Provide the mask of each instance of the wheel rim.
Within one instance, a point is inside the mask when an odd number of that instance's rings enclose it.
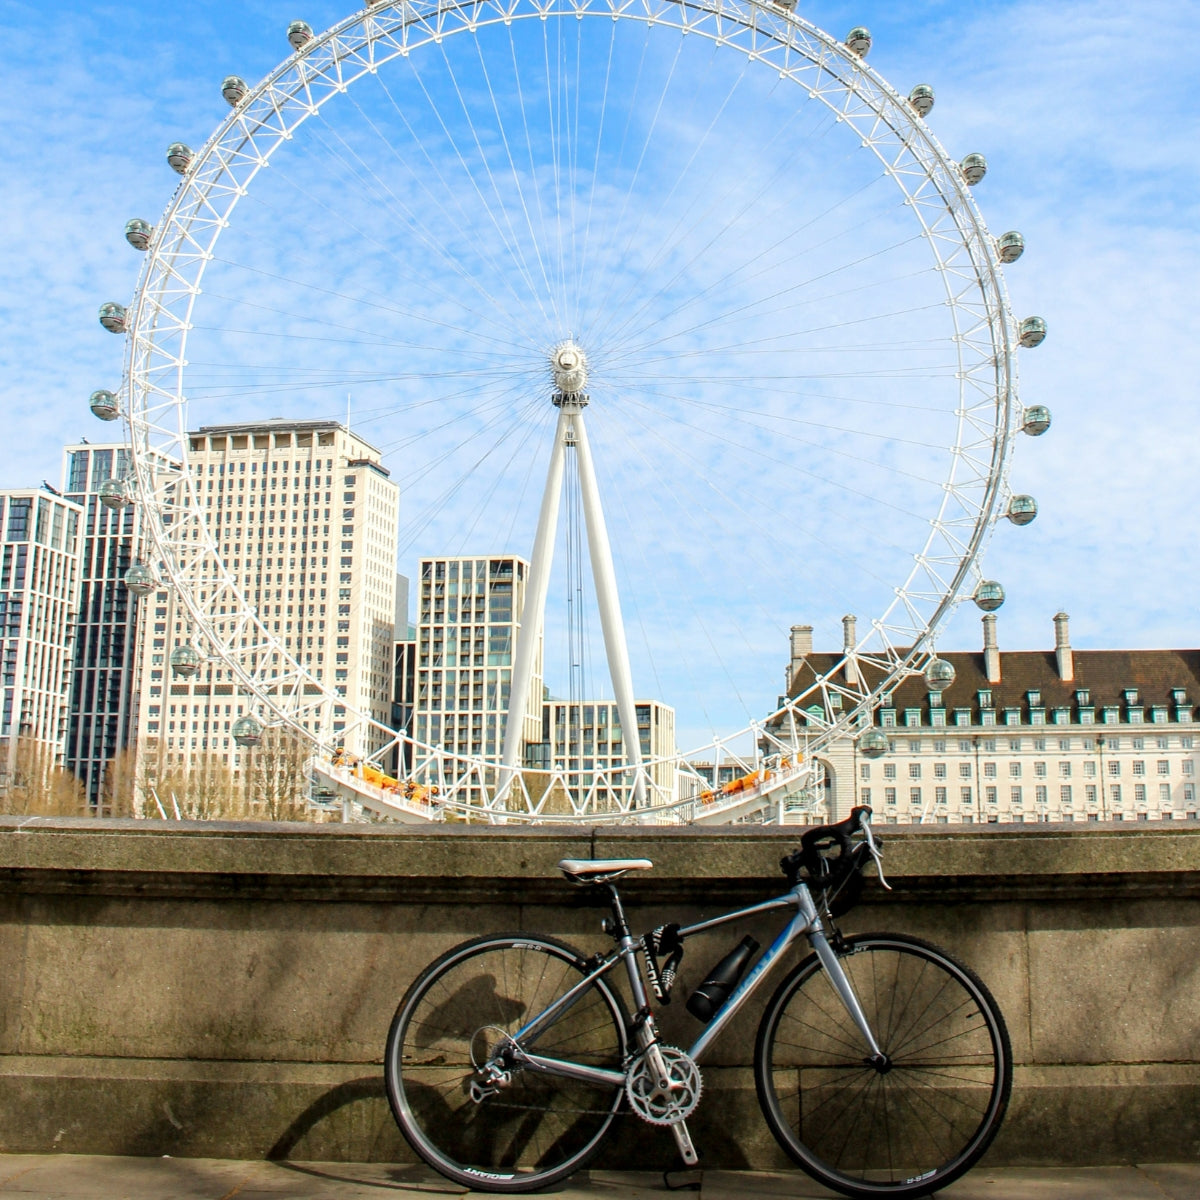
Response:
[[[774,1122],[802,1166],[835,1187],[885,1192],[956,1178],[987,1146],[1005,1102],[1007,1060],[1004,1042],[976,985],[933,951],[901,944],[863,940],[840,959],[884,1053],[885,1061],[875,1064],[823,970],[816,964],[801,977],[776,1014],[767,1083]]]
[[[921,518],[923,532],[901,580],[866,620],[854,651],[860,667],[852,684],[837,663],[785,707],[782,723],[765,716],[742,729],[721,728],[719,742],[736,748],[762,738],[786,755],[780,730],[794,716],[804,722],[809,755],[860,721],[880,691],[923,660],[934,632],[953,607],[1006,500],[1008,452],[1022,419],[1016,399],[1015,335],[996,250],[954,160],[941,148],[906,100],[841,43],[790,13],[742,0],[693,4],[594,5],[586,0],[523,3],[385,5],[348,19],[312,41],[247,94],[191,163],[184,182],[159,225],[132,313],[126,386],[139,487],[159,556],[202,641],[228,663],[237,682],[304,737],[319,741],[339,698],[330,677],[316,677],[257,618],[244,581],[231,571],[199,508],[199,489],[188,477],[187,412],[189,340],[219,234],[262,169],[328,101],[397,60],[429,54],[446,41],[533,19],[606,20],[687,32],[797,84],[862,141],[916,218],[915,233],[934,251],[956,384],[948,466],[937,482],[938,499]],[[424,745],[414,749],[452,808],[458,781],[473,777],[463,795],[495,778],[494,763]],[[678,818],[694,815],[691,801],[679,802],[673,760],[655,778],[651,804]],[[612,815],[578,779],[555,819]],[[392,740],[394,732],[353,713],[371,746]],[[610,355],[610,377],[626,384],[647,377]],[[517,808],[539,816],[541,800],[525,791]],[[770,710],[771,689],[745,707],[754,715]],[[689,692],[683,687],[660,698],[670,704]],[[727,490],[714,492],[718,504],[734,504]],[[219,621],[227,607],[245,619]],[[669,658],[700,657],[668,648]]]
[[[463,1179],[493,1176],[492,1183],[525,1183],[574,1171],[596,1149],[620,1103],[623,1090],[515,1070],[510,1084],[477,1104],[469,1095],[477,1061],[579,979],[582,972],[566,951],[527,942],[474,949],[442,967],[406,1006],[387,1051],[389,1095],[403,1129],[428,1162]],[[622,1020],[614,1002],[595,986],[536,1042],[537,1052],[619,1070],[624,1053]]]

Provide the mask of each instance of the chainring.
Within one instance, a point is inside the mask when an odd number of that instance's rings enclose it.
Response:
[[[672,1125],[686,1119],[698,1104],[702,1091],[702,1080],[699,1068],[691,1057],[678,1048],[659,1045],[658,1049],[665,1063],[670,1084],[669,1092],[665,1094],[659,1090],[646,1056],[642,1055],[628,1071],[625,1087],[627,1097],[632,1110],[642,1119],[654,1125]]]

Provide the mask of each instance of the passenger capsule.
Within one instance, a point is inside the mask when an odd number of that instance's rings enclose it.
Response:
[[[124,232],[127,242],[136,249],[143,252],[148,250],[153,236],[153,226],[145,220],[138,218],[133,218],[126,223]]]
[[[187,678],[196,674],[201,664],[201,656],[194,646],[188,642],[172,650],[169,661],[172,673],[177,677]]]
[[[1008,231],[997,239],[997,250],[999,258],[1003,263],[1008,264],[1015,262],[1023,254],[1025,247],[1023,235],[1016,231]]]
[[[1013,524],[1023,526],[1030,524],[1036,517],[1038,513],[1037,501],[1031,495],[1019,494],[1011,498],[1006,515]]]
[[[959,165],[967,185],[973,186],[980,182],[985,176],[987,172],[987,163],[985,158],[982,154],[974,153],[966,156]]]
[[[934,107],[935,99],[934,91],[931,86],[926,84],[918,84],[911,91],[908,98],[910,104],[919,116],[925,118]]]
[[[924,674],[927,690],[932,693],[942,693],[954,683],[956,676],[956,670],[950,662],[935,657],[928,662]]]
[[[243,748],[253,748],[261,742],[263,728],[260,722],[250,715],[246,715],[237,719],[233,724],[231,734],[236,744]]]
[[[779,7],[787,11],[795,11],[797,0],[773,0],[777,7]]]
[[[1021,320],[1019,328],[1019,340],[1022,347],[1033,348],[1043,343],[1047,333],[1047,324],[1041,317],[1033,316]]]
[[[870,31],[865,27],[855,27],[850,31],[845,40],[846,46],[855,54],[862,58],[866,57],[871,49],[872,41]]]
[[[102,480],[97,489],[97,494],[101,504],[112,509],[119,509],[127,507],[133,503],[132,491],[127,480],[113,478]]]
[[[867,759],[876,759],[888,753],[890,746],[888,736],[879,728],[870,728],[861,734],[857,744],[859,752]]]
[[[126,588],[138,596],[145,596],[153,592],[160,587],[159,581],[148,565],[144,563],[136,563],[125,572],[124,581]]]
[[[302,20],[297,20],[290,23],[287,30],[287,38],[294,51],[299,51],[314,38],[312,27]]]
[[[1049,409],[1041,404],[1027,407],[1024,411],[1022,428],[1023,432],[1031,436],[1040,436],[1051,426],[1051,414]]]
[[[102,421],[111,421],[117,419],[120,414],[117,396],[111,391],[104,389],[100,389],[93,392],[89,399],[89,405],[93,414]]]
[[[982,580],[976,589],[973,598],[978,608],[985,612],[993,612],[999,609],[1004,603],[1006,597],[1004,589],[999,582],[992,580]]]
[[[115,302],[106,302],[100,306],[98,314],[99,321],[103,328],[114,334],[125,334],[127,326],[127,312],[125,307]]]
[[[222,96],[231,107],[237,107],[245,98],[249,90],[245,81],[238,76],[230,75],[223,80],[221,87]]]
[[[166,154],[168,165],[181,176],[186,174],[193,160],[193,151],[185,144],[178,141],[169,146]]]

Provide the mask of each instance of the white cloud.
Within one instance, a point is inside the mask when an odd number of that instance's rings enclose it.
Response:
[[[756,124],[754,90],[740,91],[680,190],[668,184],[724,82],[719,59],[689,58],[665,108],[629,214],[623,201],[666,66],[628,59],[614,75],[623,89],[641,88],[621,169],[596,178],[581,157],[576,233],[610,249],[584,298],[604,310],[592,325],[630,323],[618,342],[597,348],[597,378],[642,394],[608,404],[627,423],[609,433],[599,393],[589,419],[610,513],[639,681],[657,677],[667,699],[711,690],[684,726],[743,721],[775,698],[791,622],[817,623],[817,645],[837,646],[842,611],[871,616],[920,540],[922,491],[888,468],[927,473],[930,455],[901,439],[945,445],[945,435],[894,379],[855,378],[879,355],[878,338],[920,340],[923,313],[864,327],[843,322],[915,305],[922,284],[900,249],[877,276],[855,267],[770,304],[763,325],[788,331],[786,377],[802,351],[822,382],[730,387],[730,378],[763,368],[736,346],[761,332],[751,320],[725,322],[726,352],[697,364],[671,356],[701,344],[683,318],[733,306],[733,294],[845,267],[854,238],[882,244],[891,217],[871,191],[851,198],[862,162],[831,153],[828,122]],[[1051,324],[1046,345],[1021,357],[1023,396],[1052,406],[1052,432],[1018,444],[1012,484],[1039,497],[1041,516],[1030,528],[999,528],[984,573],[1004,581],[1003,645],[1049,645],[1051,613],[1069,608],[1078,645],[1193,644],[1189,596],[1200,584],[1189,519],[1197,504],[1194,422],[1200,322],[1192,296],[1199,267],[1195,103],[1159,39],[1162,28],[1186,44],[1200,34],[1196,11],[1109,5],[807,5],[804,14],[839,33],[864,20],[877,36],[871,62],[902,89],[920,79],[938,90],[931,127],[955,155],[983,150],[992,168],[977,195],[992,229],[1021,228],[1030,249],[1008,273],[1017,315],[1040,312]],[[497,535],[527,554],[544,469],[549,413],[523,414],[523,400],[545,384],[540,363],[506,358],[498,382],[473,381],[477,364],[527,352],[565,332],[535,314],[540,269],[527,235],[551,219],[553,173],[529,168],[514,137],[515,182],[484,81],[461,74],[465,100],[495,178],[463,179],[441,131],[408,90],[405,109],[451,187],[418,183],[427,167],[380,95],[372,111],[405,149],[392,155],[343,104],[352,186],[327,152],[313,152],[306,200],[287,181],[303,174],[303,155],[279,156],[221,244],[249,271],[213,264],[207,285],[229,303],[192,342],[196,362],[253,361],[263,413],[339,414],[351,389],[364,432],[393,451],[392,465],[409,485],[404,507],[430,540],[410,551],[485,550]],[[217,87],[225,72],[256,79],[281,57],[290,10],[273,3],[203,6],[183,22],[145,0],[80,15],[67,39],[47,45],[33,7],[9,4],[14,64],[0,113],[4,152],[0,361],[11,436],[0,450],[0,480],[17,485],[57,476],[62,441],[108,434],[83,411],[88,392],[119,377],[120,342],[98,329],[96,305],[129,296],[141,260],[120,238],[126,216],[157,217],[175,184],[162,152],[177,136],[197,147],[225,112]],[[431,428],[474,395],[491,405],[457,451]],[[228,366],[203,368],[211,393],[193,423],[234,412]],[[422,497],[445,493],[464,474],[467,504],[423,524]],[[486,279],[490,297],[465,294],[444,271],[446,255]],[[795,211],[821,213],[840,197],[837,213],[776,249]],[[506,243],[523,246],[529,283],[496,277]],[[976,645],[974,609],[957,617],[942,644]],[[747,213],[731,237],[706,246],[706,230],[733,208]],[[695,304],[651,330],[650,320],[709,285],[712,308]],[[443,74],[428,66],[454,129],[466,136]],[[666,339],[626,365],[615,356],[640,335]],[[523,95],[527,119],[545,119],[546,95],[532,87]],[[333,4],[309,5],[313,26],[345,15]],[[432,472],[419,456],[439,443],[452,457]],[[747,253],[763,254],[764,275],[739,270]],[[428,385],[415,378],[441,363],[448,376]],[[510,98],[499,101],[511,130],[520,114]],[[738,404],[765,414],[760,422],[735,419]],[[268,325],[275,340],[230,334]],[[434,253],[422,235],[435,233],[446,254]],[[911,410],[885,407],[900,394]]]

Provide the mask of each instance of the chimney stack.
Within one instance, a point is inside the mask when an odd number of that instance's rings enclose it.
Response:
[[[813,627],[809,625],[793,625],[790,632],[790,658],[786,673],[786,688],[790,689],[797,672],[807,656],[813,652]]]
[[[985,673],[989,684],[998,684],[1001,680],[1001,672],[1000,653],[998,649],[996,634],[996,625],[997,619],[995,613],[987,613],[982,619],[984,639],[983,644]]]
[[[1054,616],[1057,668],[1060,679],[1064,682],[1070,682],[1074,680],[1073,667],[1073,655],[1069,640],[1069,615],[1061,611]]]
[[[859,682],[859,676],[854,651],[857,643],[856,626],[856,616],[849,614],[844,616],[842,620],[844,632],[844,654],[846,658],[844,669],[845,682],[850,686],[857,686]]]

